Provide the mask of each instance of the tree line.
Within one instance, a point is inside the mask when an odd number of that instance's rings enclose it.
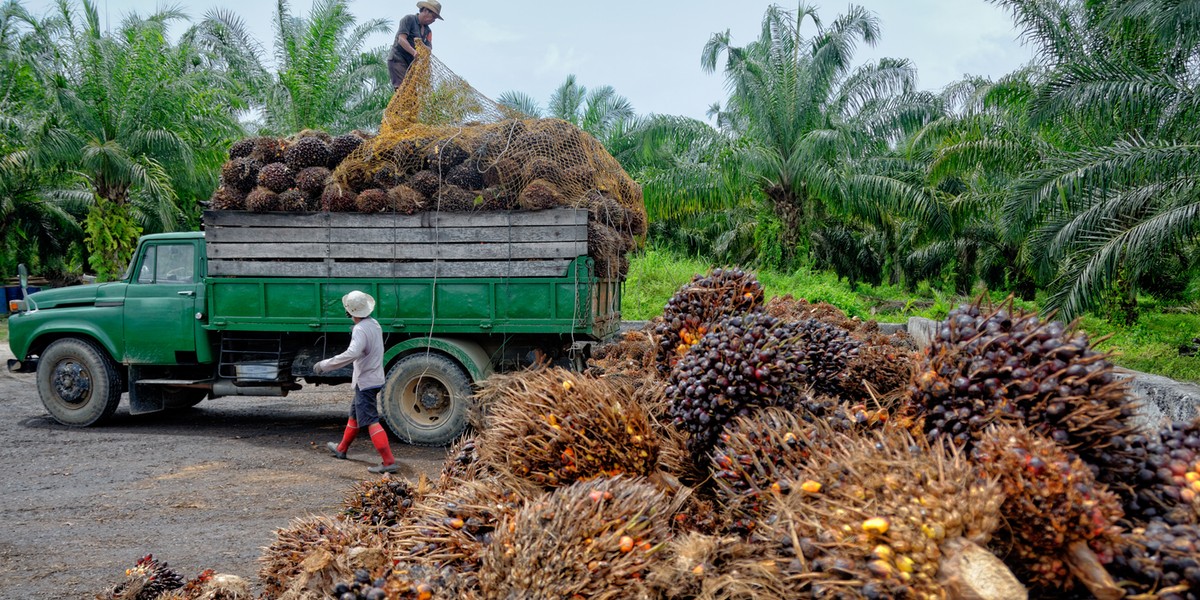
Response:
[[[853,282],[914,287],[924,282],[966,295],[982,285],[1028,298],[1045,289],[1046,306],[1068,317],[1095,310],[1125,321],[1136,319],[1138,295],[1184,300],[1197,266],[1196,136],[1199,23],[1188,4],[1169,0],[991,0],[1011,14],[1017,31],[1037,51],[1031,64],[994,80],[969,76],[936,92],[916,89],[916,66],[902,57],[856,62],[856,49],[878,42],[881,26],[875,14],[855,5],[829,20],[813,5],[767,8],[758,37],[737,44],[732,31],[716,32],[698,53],[698,68],[725,76],[729,95],[711,107],[707,121],[667,115],[641,115],[612,87],[585,88],[571,75],[544,105],[521,91],[504,92],[497,101],[528,115],[568,119],[596,136],[643,187],[652,223],[649,242],[724,263],[763,267],[828,269]],[[10,0],[0,11],[0,270],[9,274],[19,260],[37,265],[43,272],[90,270],[110,277],[138,233],[194,228],[230,142],[257,132],[282,136],[308,128],[336,133],[377,128],[391,92],[384,63],[387,48],[366,48],[369,36],[392,31],[383,20],[356,21],[344,0],[317,0],[308,16],[295,16],[286,2],[278,1],[270,54],[233,12],[212,11],[171,41],[166,29],[185,17],[173,9],[127,18],[113,31],[102,31],[94,3],[60,0],[55,11],[38,17]]]

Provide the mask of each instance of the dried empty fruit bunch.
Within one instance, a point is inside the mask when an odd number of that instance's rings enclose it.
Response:
[[[764,297],[762,286],[752,274],[736,269],[723,269],[717,268],[707,275],[695,274],[691,282],[681,287],[667,303],[655,331],[659,338],[659,344],[656,356],[660,373],[666,375],[674,364],[724,317],[743,314],[761,310]]]
[[[1118,498],[1101,484],[1097,484],[1090,468],[1053,442],[1021,428],[1000,427],[987,431],[975,447],[972,459],[984,473],[998,480],[1005,496],[1002,512],[1006,516],[1005,525],[994,534],[992,544],[1018,577],[1032,587],[1046,592],[1060,594],[1084,585],[1098,597],[1113,593],[1116,585],[1101,566],[1110,558],[1107,550],[1120,533],[1116,523],[1123,516]]]
[[[987,313],[977,305],[955,308],[942,324],[918,365],[910,389],[910,400],[918,418],[924,419],[924,431],[932,440],[944,435],[958,445],[969,448],[991,424],[1020,424],[1072,450],[1092,466],[1110,470],[1113,477],[1130,477],[1135,473],[1124,449],[1112,443],[1136,432],[1132,419],[1136,406],[1128,395],[1126,385],[1113,374],[1114,365],[1104,355],[1093,350],[1087,336],[1057,321],[1045,322],[1032,314],[1011,314],[1003,307]]]
[[[792,578],[796,594],[818,598],[929,598],[946,597],[938,572],[953,554],[985,543],[998,526],[1002,493],[993,480],[980,478],[967,460],[951,448],[920,443],[902,430],[890,428],[860,436],[833,435],[827,451],[812,453],[810,460],[797,466],[796,477],[806,489],[776,496],[771,517],[762,521],[754,537],[774,544]],[[984,573],[1020,587],[997,559]],[[981,573],[958,573],[958,579],[975,577]]]
[[[126,570],[124,581],[109,589],[101,598],[110,598],[114,600],[153,600],[166,593],[184,586],[183,578],[175,572],[169,568],[168,564],[154,559],[152,555],[148,554],[137,561],[134,567]]]
[[[794,326],[763,314],[752,313],[744,316],[727,317],[715,323],[715,331],[704,334],[696,345],[690,347],[670,372],[666,394],[669,401],[666,414],[676,425],[690,434],[689,449],[697,462],[707,463],[707,456],[725,425],[736,416],[749,414],[756,409],[779,405],[786,391],[796,383],[803,347],[796,343],[799,335]]]
[[[373,577],[382,575],[391,563],[385,545],[384,530],[355,522],[315,516],[293,520],[289,528],[276,530],[276,539],[265,549],[259,560],[260,565],[259,576],[266,597],[278,597],[286,593],[299,594],[310,592],[317,594],[330,594],[337,583],[350,580],[358,569],[367,569]]]
[[[648,595],[646,577],[662,558],[661,551],[670,537],[669,524],[676,507],[674,502],[652,485],[635,479],[617,477],[583,482],[559,489],[529,504],[503,523],[485,554],[479,574],[480,587],[485,598],[525,598],[533,600],[572,598],[634,598]]]
[[[417,490],[402,479],[386,476],[382,478],[357,482],[348,492],[343,501],[343,513],[348,519],[375,526],[389,527],[397,524],[411,506],[417,496]]]
[[[659,597],[665,600],[691,600],[695,599],[716,600],[772,600],[784,597],[787,592],[783,574],[777,562],[769,559],[763,548],[736,536],[721,537],[696,533],[690,533],[671,540],[666,549],[667,559],[656,566],[649,580],[658,589]]]
[[[659,440],[646,413],[634,399],[630,382],[590,378],[561,369],[523,371],[489,405],[488,427],[480,434],[480,456],[485,463],[540,486],[553,487],[603,476],[627,475],[647,476],[654,472],[658,463]]]

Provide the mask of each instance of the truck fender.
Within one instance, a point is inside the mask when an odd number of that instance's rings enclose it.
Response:
[[[420,337],[406,340],[388,349],[385,353],[383,363],[388,366],[398,357],[416,352],[421,352],[431,349],[448,355],[462,365],[467,371],[473,382],[481,381],[490,375],[493,370],[488,354],[475,342],[459,339],[435,337]]]
[[[31,342],[25,352],[33,354],[32,350],[37,347],[39,355],[50,344],[59,339],[70,337],[84,339],[99,345],[116,363],[121,364],[123,356],[116,351],[117,346],[114,341],[102,330],[86,320],[69,319],[62,321],[57,321],[44,327],[37,328],[30,336]]]

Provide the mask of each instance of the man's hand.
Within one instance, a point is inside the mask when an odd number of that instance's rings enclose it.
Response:
[[[324,361],[319,361],[321,362],[315,363],[312,367],[312,372],[317,375],[325,374],[325,369],[323,365]]]

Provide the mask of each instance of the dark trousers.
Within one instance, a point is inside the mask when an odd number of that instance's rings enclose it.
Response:
[[[401,61],[389,60],[387,62],[389,75],[391,82],[392,88],[398,88],[403,81],[409,67],[409,64]]]
[[[355,386],[355,393],[349,416],[356,421],[358,428],[365,428],[380,421],[377,409],[377,398],[382,387],[376,387],[365,390],[360,390]]]

